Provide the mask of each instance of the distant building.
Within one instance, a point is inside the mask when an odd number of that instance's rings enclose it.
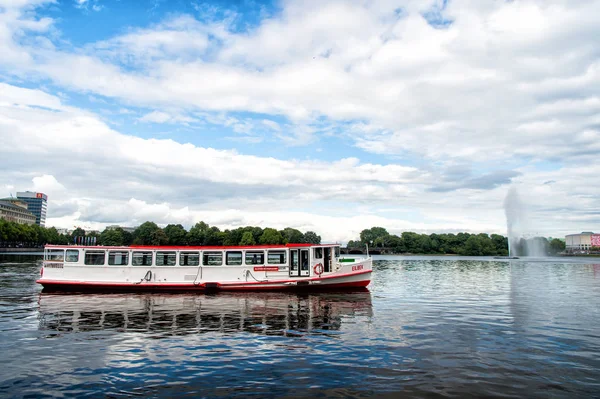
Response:
[[[46,217],[47,209],[47,195],[42,193],[26,191],[27,192],[17,192],[17,198],[26,202],[28,206],[28,210],[36,216],[36,221],[35,223],[41,226],[45,226]]]
[[[138,228],[136,227],[125,227],[118,225],[110,225],[105,228],[108,230],[113,230],[119,228],[120,228],[124,231],[131,233],[132,233]]]
[[[565,238],[566,249],[573,251],[589,251],[593,247],[600,247],[600,234],[595,234],[592,232],[583,232],[579,234],[575,234],[567,235]]]
[[[0,218],[8,221],[15,222],[23,224],[36,224],[36,216],[30,212],[28,210],[27,204],[23,201],[18,200],[13,198],[8,198],[0,200]]]

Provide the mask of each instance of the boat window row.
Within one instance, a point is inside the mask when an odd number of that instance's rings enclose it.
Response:
[[[103,250],[85,250],[83,258],[85,265],[104,265],[106,261],[109,266],[177,266],[216,266],[229,265],[233,266],[250,265],[285,265],[287,261],[287,254],[286,250],[248,251],[179,251],[155,251]],[[45,260],[73,262],[79,262],[79,250],[48,250],[45,254]]]
[[[265,251],[230,251],[226,251],[225,265],[242,265],[242,257],[245,256],[244,260],[246,265],[265,265]],[[80,251],[76,249],[50,249],[45,252],[44,259],[49,261],[72,262],[79,262]],[[109,251],[108,260],[108,265],[129,265],[129,250]],[[156,252],[156,266],[174,266],[177,262],[176,252],[172,251]],[[135,251],[132,257],[132,266],[147,266],[152,265],[152,251]],[[200,266],[200,252],[180,252],[179,266]],[[202,265],[223,265],[223,251],[204,251]],[[84,263],[91,265],[104,264],[105,251],[87,251]],[[267,264],[286,264],[286,251],[267,251]],[[323,248],[314,248],[314,259],[323,259]],[[339,258],[339,248],[335,247],[335,256]]]

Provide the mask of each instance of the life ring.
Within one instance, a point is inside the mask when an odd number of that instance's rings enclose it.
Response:
[[[323,265],[320,263],[319,263],[314,266],[314,273],[320,276],[324,271]]]

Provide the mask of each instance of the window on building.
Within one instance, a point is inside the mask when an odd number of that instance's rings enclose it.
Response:
[[[123,266],[128,265],[129,257],[129,252],[127,251],[109,251],[108,262],[109,265],[116,265]]]
[[[133,252],[132,257],[132,265],[135,266],[151,266],[152,264],[152,252],[148,251],[139,251],[137,252]]]
[[[79,250],[68,249],[70,250],[66,250],[66,259],[65,257],[66,262],[78,262],[79,258]]]
[[[198,266],[200,263],[200,257],[198,252],[182,252],[180,253],[179,264],[181,266]]]
[[[314,258],[317,259],[322,259],[323,257],[323,248],[314,248]]]
[[[222,265],[223,261],[223,253],[221,252],[203,252],[203,265],[208,266],[218,266]]]
[[[240,251],[227,251],[226,254],[226,264],[229,265],[242,265],[242,252]]]
[[[264,251],[247,251],[245,254],[245,261],[246,265],[264,265],[264,260],[265,258]]]
[[[173,250],[173,252],[157,252],[156,255],[156,265],[159,266],[174,266],[176,263],[176,254]]]
[[[57,261],[64,261],[64,255],[65,251],[62,249],[51,249],[47,251],[46,256],[46,260]]]
[[[105,255],[106,255],[105,251],[87,251],[85,252],[84,263],[86,265],[104,265],[105,261]]]
[[[286,252],[282,250],[277,250],[279,251],[268,251],[267,262],[269,264],[285,264],[286,262]]]

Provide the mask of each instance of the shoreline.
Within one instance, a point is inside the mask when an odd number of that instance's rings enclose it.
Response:
[[[34,253],[32,252],[43,254],[44,250],[43,248],[0,248],[0,254],[6,254],[11,253],[18,254],[26,252],[27,253]]]

